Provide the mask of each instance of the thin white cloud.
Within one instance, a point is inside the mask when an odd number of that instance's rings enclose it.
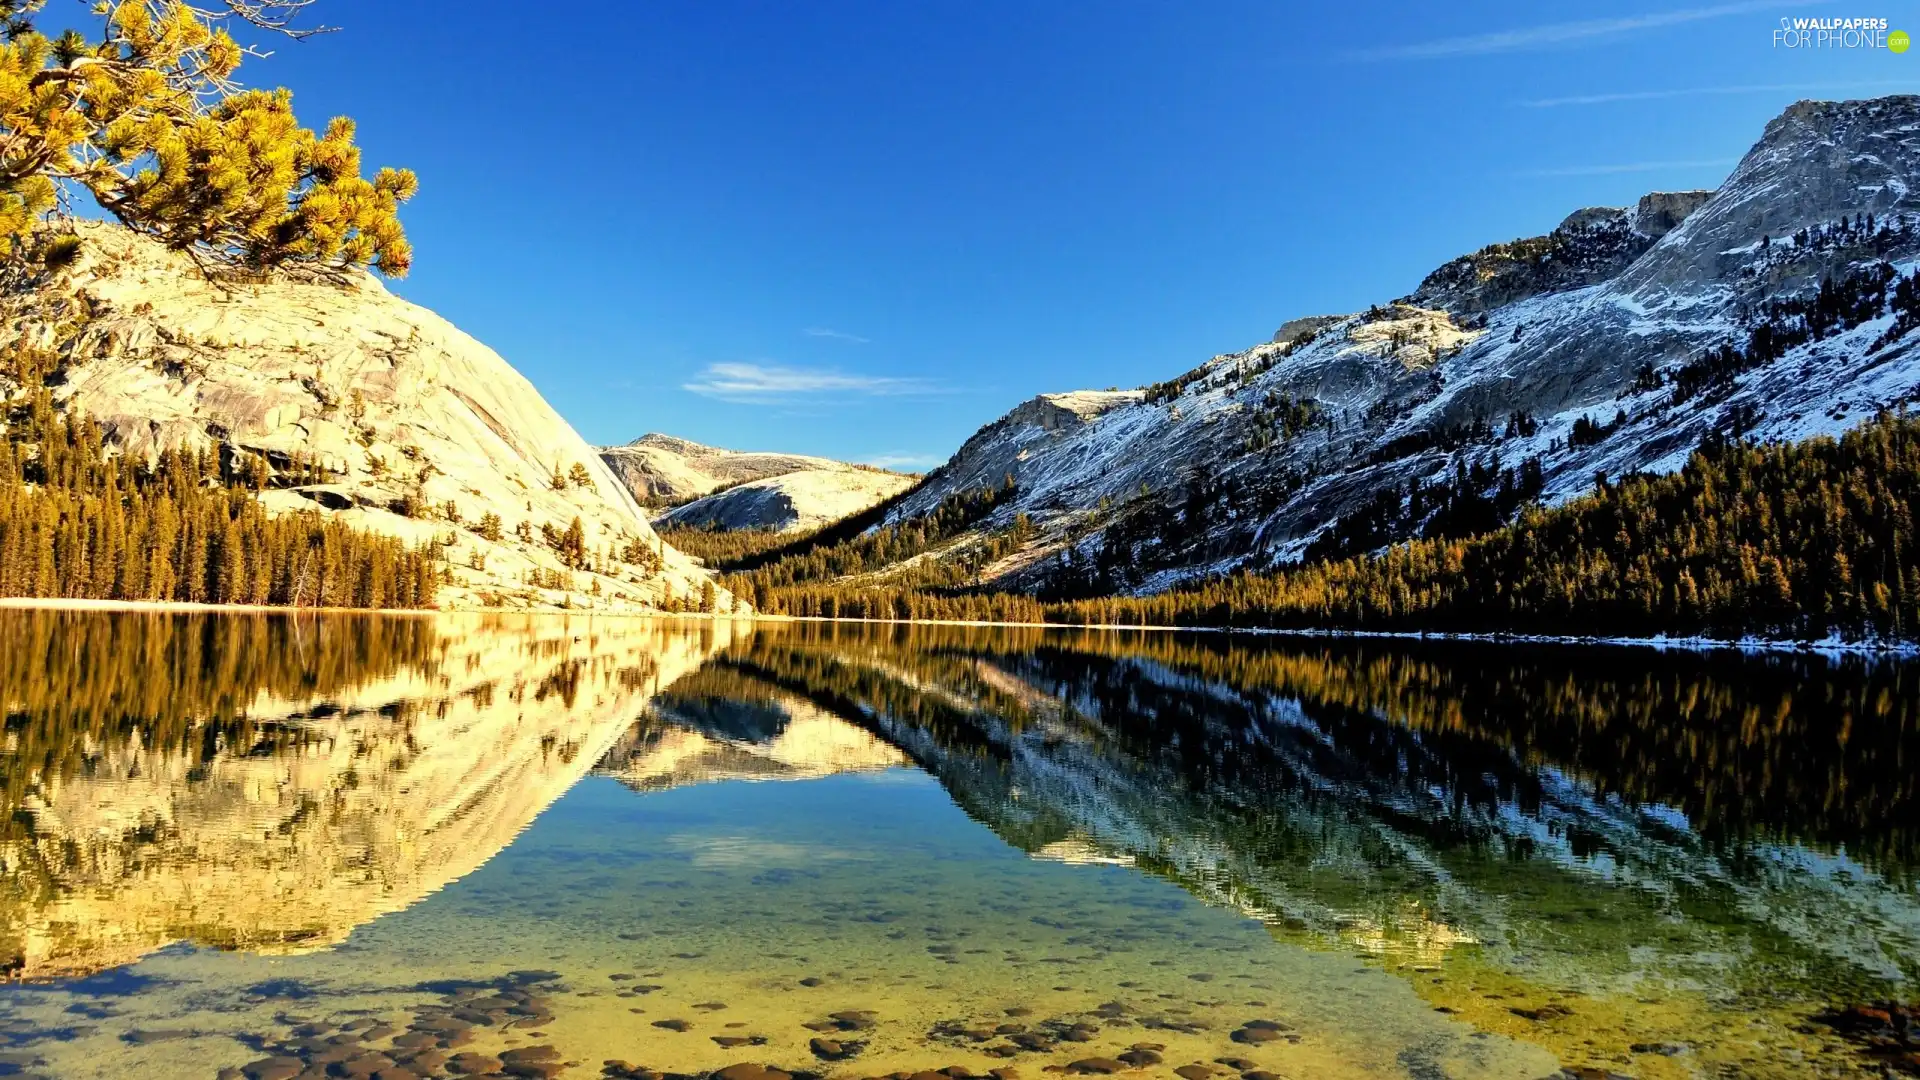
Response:
[[[886,469],[913,471],[922,471],[940,465],[946,459],[936,455],[893,452],[873,456],[865,460],[863,464]]]
[[[1757,93],[1813,93],[1835,91],[1849,91],[1912,86],[1911,81],[1881,80],[1880,81],[1783,84],[1758,84],[1602,93],[1517,101],[1518,106],[1529,108],[1550,108],[1572,106],[1588,106],[1624,102],[1647,101],[1700,96],[1739,95]]]
[[[855,344],[864,344],[869,343],[870,339],[858,335],[824,327],[809,327],[803,331],[804,335],[811,337],[837,340]]]
[[[826,369],[773,366],[749,363],[717,363],[709,366],[692,381],[683,384],[684,390],[722,400],[755,404],[788,403],[798,399],[815,399],[828,396],[912,396],[939,392],[937,386],[922,379],[852,374]]]
[[[1705,20],[1790,6],[1780,0],[1751,0],[1742,2],[1625,17],[1579,20],[1356,51],[1348,55],[1355,60],[1429,59],[1496,54],[1587,42]]]
[[[1661,171],[1676,171],[1727,167],[1737,163],[1738,158],[1723,158],[1719,159],[1670,161],[1654,161],[1557,167],[1523,170],[1513,175],[1536,178],[1588,176]]]

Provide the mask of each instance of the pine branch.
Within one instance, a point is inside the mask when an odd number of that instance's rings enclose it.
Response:
[[[194,12],[208,19],[235,17],[256,27],[297,40],[302,40],[318,35],[335,32],[339,27],[322,25],[306,27],[295,25],[316,0],[222,0],[221,6],[216,8],[191,7]]]

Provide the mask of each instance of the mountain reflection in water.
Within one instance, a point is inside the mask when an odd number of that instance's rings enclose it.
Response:
[[[179,939],[215,948],[292,952],[338,943],[357,925],[412,903],[486,862],[591,768],[652,694],[707,659],[716,638],[647,623],[499,617],[396,618],[92,614],[0,611],[0,699],[7,712],[4,780],[5,962],[14,976],[37,979],[99,971]]]
[[[1553,1064],[1638,1077],[1876,1075],[1882,1066],[1813,1018],[1840,1004],[1910,999],[1920,965],[1914,762],[1920,761],[1920,666],[1800,656],[980,628],[693,624],[575,618],[309,618],[0,612],[0,693],[7,715],[0,955],[23,987],[0,998],[0,1034],[25,1069],[84,1076],[72,1055],[109,1037],[124,1063],[237,1065],[283,1044],[271,1025],[307,1019],[248,996],[247,1030],[224,1030],[177,1001],[151,1015],[198,1017],[171,1058],[119,1020],[55,1036],[37,993],[87,999],[87,975],[124,965],[136,976],[188,945],[193,977],[219,984],[218,957],[357,949],[390,965],[394,991],[432,986],[460,918],[491,920],[503,937],[560,920],[568,936],[543,955],[553,987],[504,986],[529,1001],[574,992],[580,1017],[542,1003],[542,1028],[574,1028],[581,1076],[611,1054],[674,1072],[746,1060],[849,1076],[1028,1057],[1035,1065],[1073,1060],[1072,1024],[1147,1027],[1170,1068],[1180,1053],[1226,1080],[1256,1012],[1293,1009],[1280,1075],[1536,1076]],[[1035,878],[983,851],[924,898],[933,919],[979,892],[984,918],[958,933],[1006,956],[963,990],[915,973],[891,994],[911,1030],[849,1037],[846,1060],[807,1046],[819,1029],[760,1035],[788,1018],[782,954],[748,947],[758,925],[801,960],[822,949],[890,964],[915,859],[940,853],[849,824],[915,813],[918,772],[1006,846],[1067,874]],[[1153,988],[1134,970],[1074,989],[1114,1003],[1158,989],[1168,1016],[1088,1012],[1021,978],[1015,913],[1057,884],[1092,924],[1152,901],[1167,882],[1231,919],[1169,914],[1165,932],[1219,945],[1139,941],[1141,968],[1244,955],[1232,919],[1263,927],[1269,967],[1219,978],[1275,987],[1242,1006],[1200,980]],[[732,997],[739,1047],[608,1015],[587,974],[598,958],[650,935]],[[966,995],[994,993],[1059,1015],[1040,1049],[954,1035]],[[708,873],[717,887],[776,888],[792,902],[761,910],[686,883]],[[565,904],[503,874],[524,863],[567,883]],[[370,1016],[401,1005],[363,984],[336,1006]],[[524,829],[577,803],[590,835]],[[1369,1012],[1331,1003],[1358,957]],[[843,938],[852,896],[877,901],[867,937]],[[752,797],[720,781],[815,781]],[[916,956],[951,966],[950,928]],[[835,844],[810,831],[816,813],[850,831]],[[390,920],[412,927],[402,949],[378,932]]]

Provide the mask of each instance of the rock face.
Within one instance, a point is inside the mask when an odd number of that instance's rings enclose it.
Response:
[[[626,445],[600,449],[602,460],[641,503],[648,506],[674,507],[656,521],[689,528],[807,530],[867,509],[911,487],[917,479],[907,474],[806,455],[731,451],[652,432]]]
[[[1449,262],[1431,273],[1405,302],[1468,317],[1535,296],[1599,283],[1619,273],[1654,244],[1656,237],[1640,230],[1636,212],[1618,208],[1585,208],[1570,215],[1548,235],[1491,246]],[[1663,207],[1673,207],[1670,196],[1648,195],[1642,200]]]
[[[56,351],[66,363],[56,400],[93,415],[123,451],[142,454],[174,445],[209,446],[267,459],[281,481],[261,499],[273,511],[323,509],[361,527],[418,542],[446,540],[456,583],[442,592],[442,605],[532,607],[561,605],[640,610],[702,589],[706,574],[670,549],[659,572],[611,557],[596,562],[600,574],[567,573],[539,531],[544,524],[563,530],[578,516],[594,553],[660,546],[638,504],[592,450],[521,375],[499,356],[434,313],[395,297],[370,275],[355,272],[337,283],[278,279],[264,284],[210,281],[187,259],[113,225],[83,225],[81,255],[71,268],[0,294],[0,340]],[[487,513],[498,514],[505,532],[498,542],[481,537],[477,526]],[[291,479],[297,461],[319,468],[323,482]],[[551,587],[529,587],[534,572]],[[515,536],[523,523],[533,539]]]
[[[1657,240],[1664,236],[1713,196],[1714,192],[1709,189],[1670,193],[1651,193],[1641,197],[1633,211],[1632,224],[1635,231]]]
[[[1305,339],[1309,339],[1328,327],[1341,322],[1341,317],[1321,315],[1291,319],[1282,325],[1270,340],[1276,345],[1289,346]]]
[[[1043,394],[1024,403],[971,437],[954,457],[902,506],[901,517],[931,510],[946,494],[997,484],[1007,476],[1020,474],[1023,463],[1048,453],[1057,445],[1077,439],[1111,412],[1124,413],[1140,407],[1145,392],[1138,390],[1120,391],[1085,391],[1062,394]],[[1097,448],[1089,444],[1080,453],[1097,452]],[[1088,461],[1088,467],[1097,467],[1097,462]],[[936,487],[942,494],[930,494]]]
[[[1896,319],[1893,283],[1875,297],[1878,313],[1757,361],[1701,390],[1675,390],[1703,368],[1682,371],[1724,345],[1743,350],[1771,305],[1810,298],[1825,278],[1911,272],[1920,262],[1920,96],[1865,101],[1799,103],[1775,120],[1718,191],[1649,194],[1630,209],[1578,210],[1547,236],[1492,246],[1439,267],[1409,297],[1358,314],[1292,320],[1269,342],[1211,360],[1146,392],[1043,395],[985,427],[893,511],[893,521],[924,513],[948,495],[1014,476],[1021,490],[982,527],[999,530],[1023,512],[1040,528],[1037,541],[985,574],[1002,585],[1029,585],[1060,569],[1063,552],[1082,567],[1101,560],[1124,567],[1119,589],[1151,592],[1193,575],[1298,558],[1327,527],[1417,480],[1436,485],[1476,462],[1507,470],[1537,458],[1549,503],[1586,491],[1597,472],[1672,471],[1709,435],[1795,440],[1846,429],[1882,410],[1920,399],[1920,332]],[[1582,419],[1602,430],[1599,439],[1571,437]]]

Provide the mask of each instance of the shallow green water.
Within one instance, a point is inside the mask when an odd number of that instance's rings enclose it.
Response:
[[[0,613],[0,689],[8,714],[0,907],[13,982],[0,990],[0,1074],[62,1076],[527,1075],[703,1074],[743,1065],[854,1078],[937,1069],[1238,1077],[1805,1076],[1877,1076],[1901,1051],[1847,1037],[1820,1018],[1846,1005],[1907,1000],[1920,969],[1920,890],[1914,882],[1915,669],[1899,664],[1483,646],[1388,646],[941,628],[739,627],[574,619],[312,620]]]

